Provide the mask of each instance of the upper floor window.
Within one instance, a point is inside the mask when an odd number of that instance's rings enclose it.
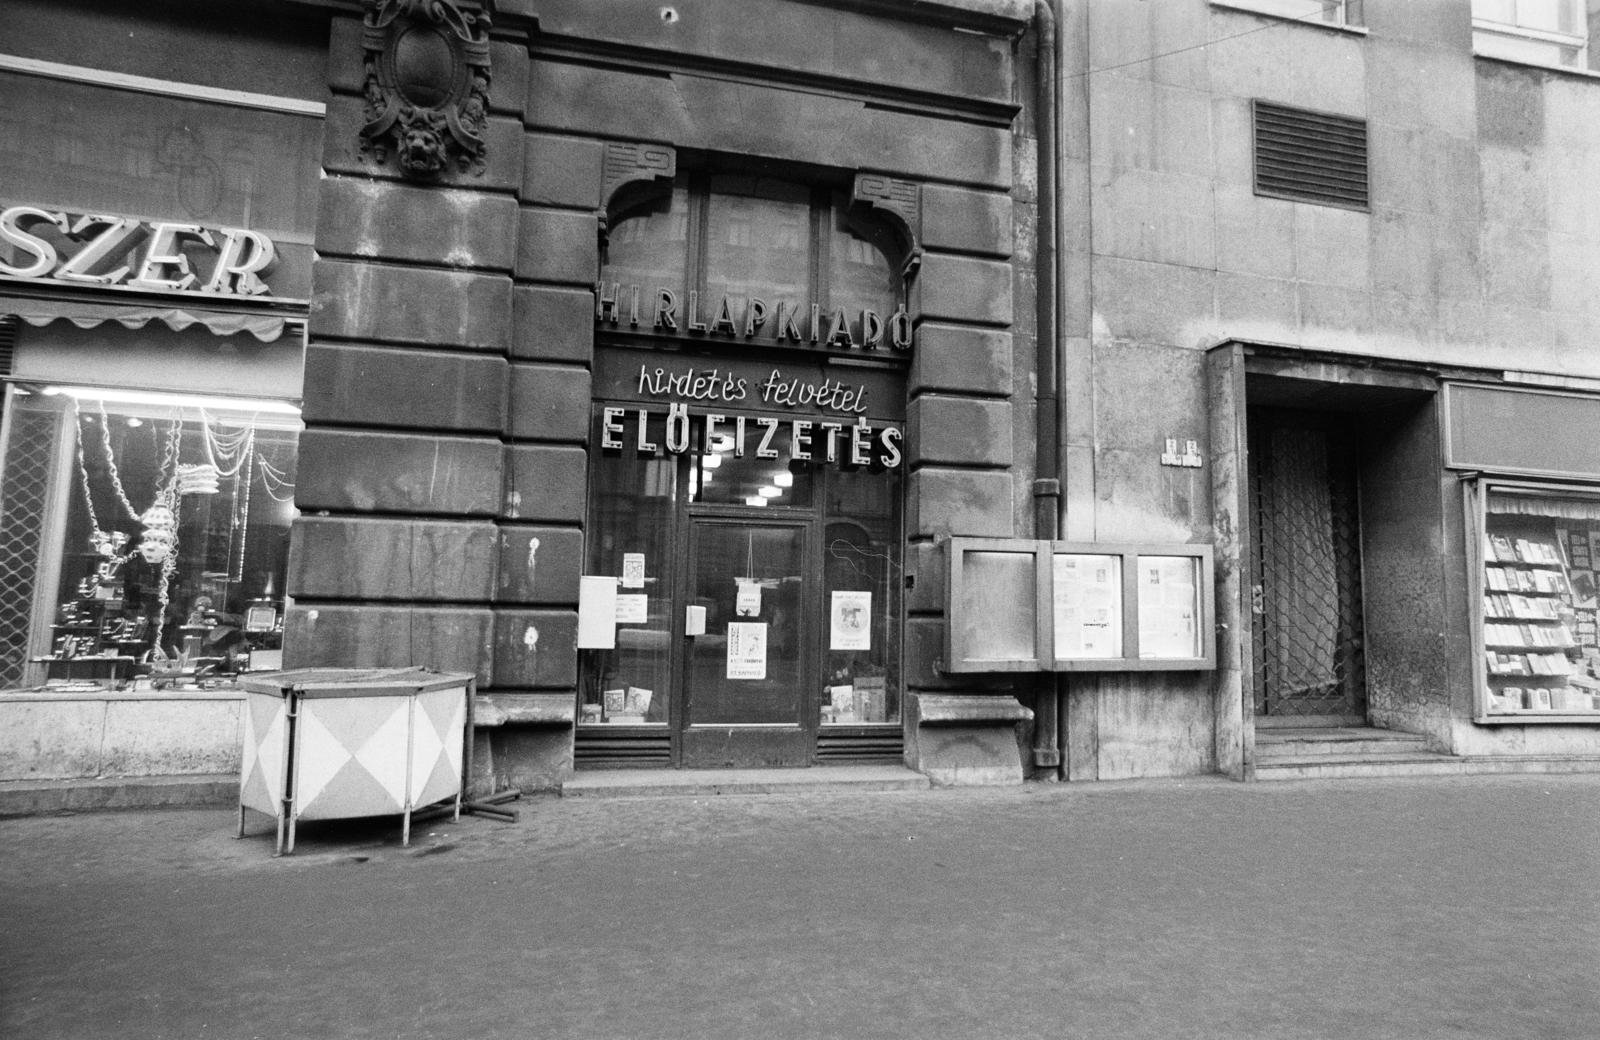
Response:
[[[1214,6],[1231,7],[1296,20],[1336,26],[1358,26],[1362,24],[1362,0],[1213,0]]]
[[[613,209],[597,295],[597,315],[604,327],[848,350],[905,349],[895,338],[910,335],[903,315],[902,245],[886,227],[862,217],[845,192],[752,175],[681,174],[670,190],[624,201]]]
[[[1528,63],[1591,70],[1596,69],[1589,43],[1591,25],[1600,24],[1600,0],[1473,0],[1472,8],[1475,50],[1478,54]]]

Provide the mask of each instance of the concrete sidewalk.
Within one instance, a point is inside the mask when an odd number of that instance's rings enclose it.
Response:
[[[422,824],[405,850],[395,820],[302,825],[296,856],[273,859],[271,828],[262,817],[236,842],[232,811],[168,810],[0,821],[5,946],[0,954],[0,1035],[9,1038],[782,1038],[793,1037],[1022,1038],[1591,1038],[1600,1033],[1600,777],[1549,776],[1340,781],[1248,786],[1219,780],[973,790],[832,791],[754,796],[531,800],[516,824],[477,818]]]

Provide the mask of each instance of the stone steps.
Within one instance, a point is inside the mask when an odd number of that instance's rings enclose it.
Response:
[[[824,766],[794,769],[731,769],[723,770],[631,769],[578,771],[561,786],[563,798],[696,797],[727,795],[802,793],[830,790],[853,791],[892,791],[925,790],[930,787],[929,778],[903,766]]]
[[[1452,756],[1434,753],[1378,753],[1348,758],[1329,755],[1298,759],[1257,761],[1255,776],[1256,780],[1282,780],[1457,775],[1470,771],[1466,762]]]
[[[1256,730],[1255,776],[1257,780],[1279,780],[1459,774],[1467,770],[1462,759],[1428,750],[1427,739],[1419,735],[1360,726],[1310,726],[1302,727],[1261,727]]]

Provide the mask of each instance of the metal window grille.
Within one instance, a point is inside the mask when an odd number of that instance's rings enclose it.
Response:
[[[44,528],[59,418],[57,413],[18,409],[13,414],[0,487],[0,688],[22,684],[28,664],[31,613],[37,585],[41,540]]]
[[[1338,207],[1366,210],[1369,206],[1367,121],[1288,107],[1258,100],[1253,103],[1255,192],[1259,195]]]
[[[1250,420],[1250,485],[1254,534],[1254,633],[1257,713],[1276,716],[1317,715],[1358,716],[1365,713],[1360,536],[1355,455],[1350,437],[1341,430],[1253,411]]]

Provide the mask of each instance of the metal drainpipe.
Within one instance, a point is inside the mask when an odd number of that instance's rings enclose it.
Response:
[[[1061,468],[1058,444],[1060,419],[1057,317],[1059,313],[1058,256],[1058,52],[1057,15],[1050,0],[1035,0],[1037,63],[1035,115],[1038,171],[1037,203],[1036,370],[1036,478],[1033,484],[1035,537],[1056,540],[1060,531]],[[1041,676],[1036,693],[1033,762],[1036,769],[1049,770],[1042,778],[1053,781],[1059,778],[1062,759],[1059,734],[1064,691],[1058,672]]]

